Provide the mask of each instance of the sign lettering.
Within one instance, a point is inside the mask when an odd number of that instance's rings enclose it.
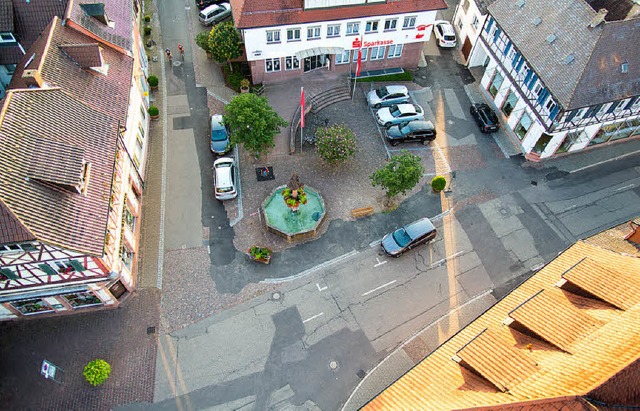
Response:
[[[365,41],[364,43],[364,47],[382,46],[387,45],[393,44],[395,42],[392,40],[377,40],[375,41]]]

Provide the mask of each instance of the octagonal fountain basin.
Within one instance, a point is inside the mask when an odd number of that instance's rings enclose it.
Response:
[[[286,205],[282,193],[287,185],[278,186],[264,201],[261,210],[263,223],[268,231],[279,235],[287,239],[288,242],[294,242],[314,237],[324,220],[326,213],[326,209],[322,198],[317,191],[308,186],[303,187],[307,197],[307,203],[300,205],[298,211],[294,212]]]

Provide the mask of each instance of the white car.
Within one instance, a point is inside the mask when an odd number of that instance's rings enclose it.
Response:
[[[438,20],[434,22],[434,34],[436,38],[438,47],[451,48],[455,47],[457,43],[455,31],[453,26],[450,22],[443,20]]]
[[[201,23],[206,26],[216,23],[228,17],[231,13],[231,8],[230,3],[226,2],[218,5],[214,4],[205,8],[199,12],[199,19]]]
[[[388,128],[392,125],[414,120],[424,120],[424,111],[418,104],[399,104],[388,107],[384,107],[376,112],[376,120],[380,125]]]
[[[219,200],[226,200],[233,199],[237,196],[236,183],[236,174],[234,158],[224,157],[214,161],[214,186],[215,198]]]
[[[384,86],[373,90],[368,93],[367,96],[368,105],[376,109],[385,106],[389,106],[393,104],[408,103],[410,100],[407,87],[399,85],[392,85],[388,86]]]

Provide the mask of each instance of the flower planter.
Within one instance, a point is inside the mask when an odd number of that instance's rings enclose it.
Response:
[[[247,253],[250,259],[265,264],[269,264],[272,255],[272,251],[265,247],[253,246],[249,248]]]
[[[253,256],[250,254],[248,254],[250,259],[264,264],[269,264],[271,257],[272,256],[270,256],[266,258],[257,258]]]

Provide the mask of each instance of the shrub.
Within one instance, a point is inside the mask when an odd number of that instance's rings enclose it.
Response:
[[[209,33],[205,32],[201,32],[196,35],[195,40],[196,45],[203,49],[204,50],[208,53],[211,53],[208,40]]]
[[[240,85],[243,79],[242,73],[238,72],[233,72],[227,74],[226,78],[228,86],[235,91],[239,91],[240,89]]]
[[[269,248],[265,247],[253,246],[250,249],[250,254],[253,258],[258,259],[267,259],[271,256],[272,252]]]
[[[446,184],[446,180],[445,177],[441,176],[436,176],[432,179],[431,184],[431,186],[433,190],[437,192],[441,191],[445,188]]]
[[[376,82],[399,81],[412,81],[413,77],[412,73],[404,71],[406,72],[400,73],[392,74],[362,78],[357,78],[357,82]]]
[[[150,15],[149,15],[145,15],[144,17],[144,21],[148,23],[149,21],[150,23],[151,17]]]
[[[327,127],[319,127],[316,133],[316,150],[319,156],[327,163],[332,165],[345,162],[356,154],[356,141],[354,133],[344,124]]]
[[[95,359],[87,364],[84,369],[83,374],[85,378],[91,385],[96,386],[100,385],[106,381],[109,376],[111,372],[111,368],[109,364],[105,361],[101,359]]]
[[[152,116],[156,116],[159,115],[159,108],[156,106],[150,106],[148,109],[148,113]]]
[[[246,89],[250,87],[250,81],[248,79],[244,78],[240,81],[240,88],[242,88]]]
[[[157,87],[159,83],[159,78],[153,75],[150,75],[148,78],[148,82],[149,86],[153,87]]]
[[[150,35],[152,30],[151,27],[144,27],[144,34],[145,36],[149,36]]]

